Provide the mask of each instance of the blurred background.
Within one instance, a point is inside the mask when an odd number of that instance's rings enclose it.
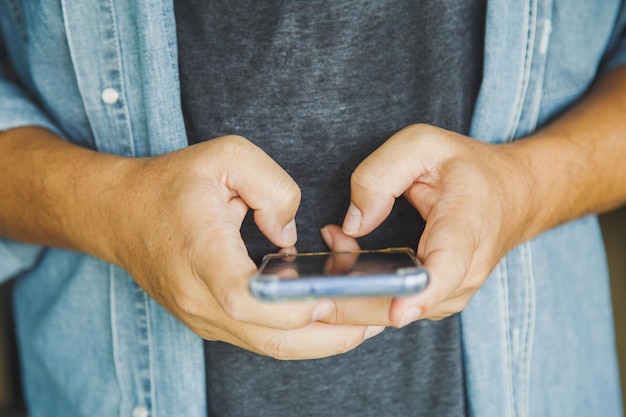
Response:
[[[604,215],[600,218],[603,230],[608,255],[612,286],[617,345],[620,359],[620,369],[622,377],[622,389],[626,399],[626,239],[626,207]],[[25,413],[21,394],[19,378],[17,353],[13,331],[10,300],[11,283],[0,285],[0,417],[24,417]]]
[[[604,215],[600,217],[608,256],[611,279],[613,306],[619,362],[622,384],[622,396],[626,405],[626,207],[621,209]]]
[[[20,417],[25,416],[20,387],[17,352],[12,321],[10,297],[11,283],[0,285],[0,417]]]

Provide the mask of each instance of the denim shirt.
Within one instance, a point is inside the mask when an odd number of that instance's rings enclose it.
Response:
[[[31,416],[206,416],[204,368],[201,340],[147,296],[124,270],[84,254],[34,246],[0,239],[0,281],[19,276],[15,289],[15,307],[25,390]],[[38,1],[0,0],[0,130],[29,125],[43,126],[72,142],[101,151],[137,157],[163,154],[187,145],[180,103],[174,18],[172,0],[79,0]],[[589,216],[549,231],[509,252],[462,313],[464,360],[470,416],[622,416],[607,269],[597,218]],[[483,80],[473,118],[471,136],[495,144],[526,136],[581,98],[599,73],[626,63],[626,45],[620,37],[626,23],[626,15],[619,0],[490,0],[488,4]]]

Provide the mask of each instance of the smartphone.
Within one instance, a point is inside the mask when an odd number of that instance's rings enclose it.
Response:
[[[364,250],[340,252],[318,252],[291,254],[278,253],[265,255],[257,272],[249,281],[249,289],[252,295],[260,300],[269,301],[296,300],[322,298],[351,297],[370,297],[403,296],[417,293],[426,288],[429,279],[427,271],[423,268],[410,248],[389,248],[377,250]]]

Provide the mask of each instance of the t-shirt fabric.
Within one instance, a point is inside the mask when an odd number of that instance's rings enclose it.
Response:
[[[412,123],[426,123],[467,134],[481,77],[486,0],[428,2],[424,0],[378,1],[224,1],[175,0],[178,41],[182,106],[190,145],[228,134],[240,134],[258,145],[291,175],[303,191],[297,218],[299,251],[326,250],[318,230],[328,223],[341,224],[350,200],[350,175],[356,166],[395,132]],[[389,328],[349,353],[324,359],[304,361],[278,361],[220,342],[205,342],[209,416],[442,416],[466,416],[460,322],[457,314],[440,322],[421,321],[400,329]],[[371,234],[358,240],[364,250],[396,246],[416,247],[424,224],[416,210],[400,197],[388,219]],[[260,233],[248,215],[241,232],[253,260],[277,249]]]

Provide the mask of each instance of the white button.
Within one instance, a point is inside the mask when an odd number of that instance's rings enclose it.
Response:
[[[114,104],[119,100],[119,93],[113,88],[108,87],[110,88],[106,88],[102,91],[101,98],[104,103],[109,105]]]
[[[148,417],[148,409],[144,406],[136,406],[132,411],[132,417]]]

